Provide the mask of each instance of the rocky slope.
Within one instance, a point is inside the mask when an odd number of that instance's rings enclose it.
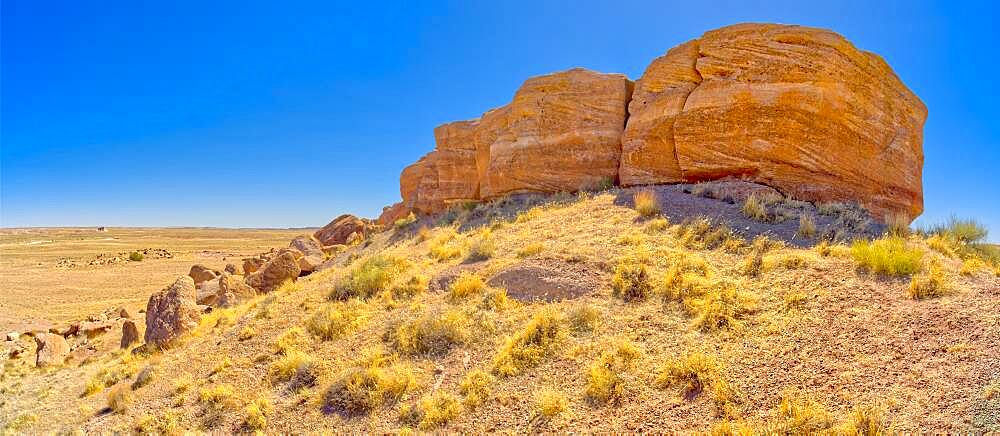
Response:
[[[435,129],[436,149],[402,171],[400,183],[402,202],[387,208],[379,222],[386,224],[413,211],[421,215],[438,212],[457,202],[488,200],[513,193],[574,191],[604,184],[636,185],[704,181],[733,176],[772,186],[787,195],[813,202],[850,201],[862,204],[880,218],[899,217],[911,220],[922,212],[922,129],[928,110],[878,55],[857,49],[843,37],[828,30],[776,24],[740,24],[712,30],[657,57],[634,84],[624,76],[574,69],[529,79],[517,92],[510,104],[487,112],[478,119],[445,124]]]

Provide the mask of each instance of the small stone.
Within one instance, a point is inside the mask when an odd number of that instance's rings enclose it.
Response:
[[[123,332],[122,338],[120,344],[120,348],[126,349],[139,340],[139,336],[137,327],[135,323],[131,320],[126,320],[123,324],[122,328]]]
[[[35,339],[37,344],[36,367],[43,367],[63,364],[68,356],[70,351],[69,346],[65,339],[60,335],[48,333],[36,335]]]

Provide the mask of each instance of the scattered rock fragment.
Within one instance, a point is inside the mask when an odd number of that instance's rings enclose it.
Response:
[[[196,264],[192,266],[188,275],[193,279],[196,286],[203,282],[214,279],[218,276],[218,272],[211,269],[200,264]]]
[[[16,341],[20,338],[20,334],[16,332],[10,332],[6,334],[6,340],[9,341]]]
[[[234,275],[243,275],[244,272],[240,266],[230,263],[228,264],[227,264],[224,270],[227,273]]]
[[[287,251],[266,262],[259,270],[251,274],[246,277],[246,283],[261,293],[269,293],[288,280],[294,280],[299,276],[301,271],[296,257],[291,251]]]
[[[123,331],[120,344],[120,348],[125,349],[129,348],[134,343],[138,342],[139,338],[138,330],[136,324],[131,320],[127,320],[123,323],[122,330]]]

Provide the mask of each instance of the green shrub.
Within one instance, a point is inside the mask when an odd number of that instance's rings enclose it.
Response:
[[[390,256],[376,255],[366,259],[349,271],[348,275],[336,285],[330,295],[331,299],[344,300],[352,297],[369,298],[389,289],[396,276],[408,267],[406,260]]]
[[[407,216],[396,220],[394,223],[394,229],[401,230],[416,222],[417,218],[413,212],[410,212]]]
[[[872,241],[862,240],[855,241],[851,247],[852,255],[859,266],[877,274],[882,274],[892,276],[904,276],[913,274],[921,270],[921,260],[924,254],[920,249],[908,246],[905,239],[890,236]]]
[[[138,251],[134,251],[129,254],[128,259],[131,261],[137,262],[145,260],[144,259],[144,255]]]

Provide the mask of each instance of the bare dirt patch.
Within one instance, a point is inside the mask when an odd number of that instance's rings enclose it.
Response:
[[[492,276],[486,283],[490,286],[506,288],[508,296],[523,302],[542,301],[549,302],[574,299],[593,294],[599,289],[604,280],[599,270],[581,263],[571,263],[549,259],[533,261],[526,261],[507,268]]]

